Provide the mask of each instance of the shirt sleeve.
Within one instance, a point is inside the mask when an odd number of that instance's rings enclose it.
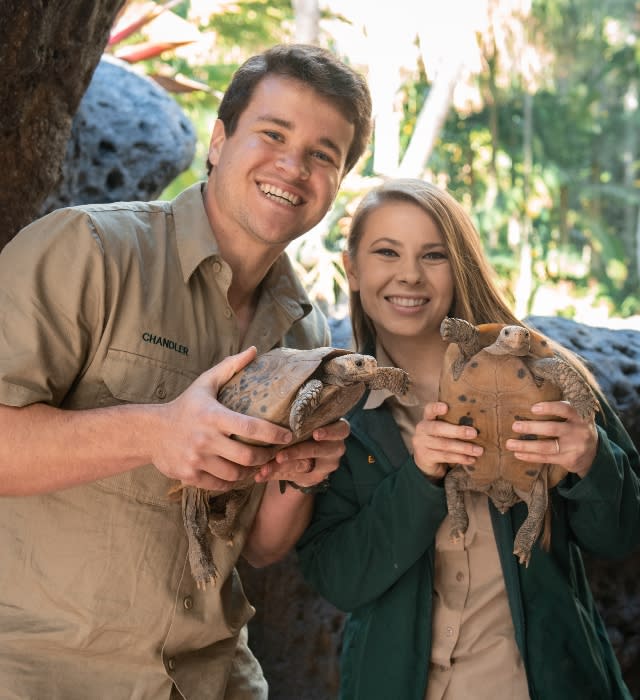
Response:
[[[613,558],[626,556],[640,544],[640,459],[638,452],[621,422],[604,397],[599,397],[602,409],[597,426],[599,441],[597,454],[590,471],[582,480],[571,474],[558,486],[559,493],[568,500],[570,526],[581,547],[598,556]]]
[[[23,229],[0,253],[0,402],[12,406],[22,406],[37,402],[59,405],[93,353],[103,326],[105,277],[104,258],[101,244],[86,213],[75,209],[61,209],[46,216]]]

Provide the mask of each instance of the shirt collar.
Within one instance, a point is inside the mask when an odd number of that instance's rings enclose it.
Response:
[[[172,204],[178,253],[185,283],[187,283],[193,273],[204,260],[213,256],[220,256],[219,246],[209,223],[203,199],[205,182],[198,182],[185,190],[174,199]],[[279,306],[290,320],[294,321],[308,314],[312,307],[306,292],[301,284],[287,255],[283,253],[274,263],[262,283],[263,299],[265,294]]]
[[[204,260],[212,256],[219,255],[219,247],[209,223],[204,204],[203,195],[204,182],[198,182],[185,190],[174,199],[171,206],[173,214],[177,247],[184,280],[186,284],[195,270]]]
[[[397,396],[387,389],[372,389],[369,394],[363,406],[364,410],[374,409],[379,407],[387,400],[396,401],[400,404],[407,407],[419,405],[418,399],[412,392],[410,387],[407,393],[402,396]],[[376,343],[375,356],[379,366],[396,366],[378,339],[376,337]]]

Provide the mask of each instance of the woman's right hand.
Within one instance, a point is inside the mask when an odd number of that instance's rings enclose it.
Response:
[[[426,403],[423,414],[423,418],[416,426],[413,441],[413,449],[414,461],[421,471],[431,480],[439,482],[445,475],[449,464],[472,465],[483,452],[483,448],[471,442],[477,435],[476,429],[469,426],[455,425],[442,420],[437,420],[438,416],[445,415],[448,411],[448,404],[441,402]]]

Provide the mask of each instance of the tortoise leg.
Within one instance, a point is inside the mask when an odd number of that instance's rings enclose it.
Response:
[[[460,352],[460,356],[453,364],[451,368],[452,375],[454,380],[458,379],[469,359],[481,349],[481,345],[477,328],[470,323],[462,319],[445,317],[442,322],[440,328],[440,332],[441,336],[445,342],[456,343]]]
[[[478,331],[475,326],[465,320],[457,318],[445,317],[441,323],[440,332],[442,339],[446,342],[453,342],[466,347],[474,347],[478,342]]]
[[[464,468],[460,466],[456,466],[448,471],[444,479],[444,487],[447,506],[451,522],[450,538],[452,542],[459,542],[467,530],[468,526],[468,517],[464,503],[463,491],[468,490],[469,478]]]
[[[527,567],[531,557],[531,551],[542,530],[548,506],[548,492],[546,480],[542,474],[534,483],[530,494],[522,494],[523,498],[528,504],[528,515],[516,534],[513,553],[519,558],[519,562]]]
[[[569,364],[558,356],[550,358],[541,358],[531,361],[530,366],[533,373],[542,377],[559,387],[562,391],[564,400],[569,402],[583,419],[592,419],[594,415],[599,409],[599,403],[587,381]]]
[[[289,424],[295,438],[299,435],[302,427],[307,417],[313,413],[320,401],[322,391],[324,385],[320,380],[312,379],[302,385],[292,403],[289,419]]]
[[[182,489],[182,514],[188,542],[188,556],[192,574],[199,589],[205,589],[208,583],[213,582],[217,576],[217,571],[213,558],[209,536],[209,505],[207,492],[199,488],[187,486]]]
[[[409,376],[405,371],[399,368],[391,367],[378,367],[369,384],[371,389],[386,389],[397,395],[404,395],[408,391],[409,385]]]

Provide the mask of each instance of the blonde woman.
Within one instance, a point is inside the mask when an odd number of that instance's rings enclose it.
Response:
[[[448,409],[438,400],[438,379],[446,346],[438,332],[444,316],[456,316],[475,324],[489,322],[518,323],[496,285],[473,224],[461,206],[448,193],[422,180],[391,180],[366,195],[354,215],[344,259],[351,292],[352,325],[357,349],[374,354],[380,363],[403,367],[412,377],[412,395],[401,399],[373,390],[350,415],[351,431],[345,454],[327,492],[317,497],[312,522],[297,546],[303,573],[320,594],[349,614],[344,631],[340,697],[346,700],[454,700],[630,698],[584,574],[581,549],[606,557],[622,557],[640,543],[640,458],[625,430],[593,383],[603,408],[596,421],[583,419],[565,402],[547,402],[534,409],[556,420],[514,424],[514,431],[537,434],[535,441],[510,440],[507,445],[520,460],[560,464],[569,474],[550,494],[552,544],[548,552],[536,545],[527,568],[512,554],[514,535],[527,513],[523,502],[501,516],[484,494],[465,494],[470,525],[461,543],[452,544],[442,481],[446,463],[472,463],[483,449],[472,442],[476,429],[434,420]],[[570,353],[564,354],[587,377],[589,372]]]

